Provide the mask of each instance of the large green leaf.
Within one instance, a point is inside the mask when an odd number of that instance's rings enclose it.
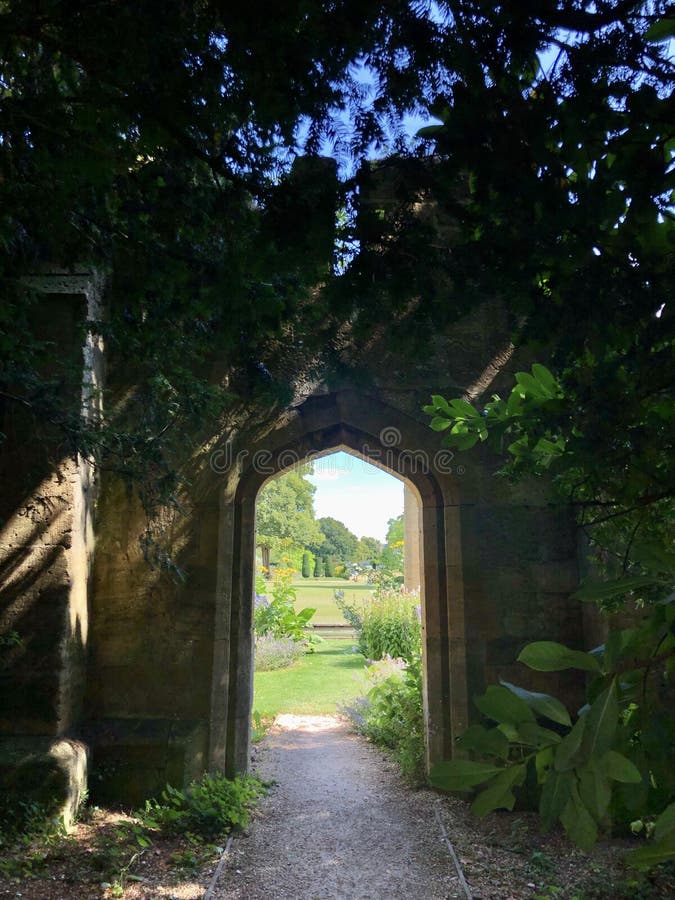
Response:
[[[591,582],[583,584],[578,590],[571,595],[573,599],[586,601],[601,602],[648,585],[653,584],[659,580],[654,576],[636,576],[626,577],[604,582]]]
[[[452,415],[450,406],[447,400],[441,395],[435,394],[431,396],[433,407],[425,407],[425,411],[437,409],[441,411],[449,416]]]
[[[483,755],[492,756],[507,759],[509,751],[509,744],[505,735],[496,728],[488,729],[480,725],[472,725],[460,736],[457,742],[462,749],[472,751]]]
[[[653,841],[640,848],[630,851],[626,856],[626,862],[635,868],[642,869],[647,869],[659,864],[671,861],[675,859],[675,831],[670,831],[663,839]]]
[[[525,702],[534,712],[557,723],[562,725],[571,726],[571,720],[568,712],[564,705],[557,699],[547,694],[529,691],[504,680],[500,680],[500,684],[504,686]]]
[[[622,656],[624,652],[636,635],[636,629],[613,629],[609,633],[603,647],[603,667],[605,671],[609,672],[613,671],[618,661]]]
[[[544,728],[536,723],[524,722],[518,728],[518,739],[524,744],[538,749],[560,743],[561,739],[560,735],[549,729]]]
[[[550,397],[550,392],[535,378],[530,373],[524,372],[518,372],[515,376],[517,382],[521,389],[525,392],[526,396],[541,400],[546,399]]]
[[[447,445],[455,447],[460,450],[464,450],[471,449],[479,441],[479,436],[477,433],[461,432],[455,432],[454,428],[458,426],[453,426],[453,430],[446,438]]]
[[[506,687],[494,685],[490,685],[483,696],[474,698],[474,703],[483,714],[489,718],[500,723],[505,723],[517,726],[524,722],[535,722],[535,717],[533,712],[527,704]]]
[[[464,760],[450,760],[440,762],[434,765],[429,776],[430,783],[436,787],[449,791],[460,791],[467,790],[490,779],[501,772],[501,768],[487,763]]]
[[[537,774],[538,784],[543,784],[548,776],[553,765],[554,755],[554,746],[548,746],[538,751],[535,756],[535,765]]]
[[[601,759],[601,764],[608,777],[613,780],[624,783],[635,784],[639,783],[642,779],[640,772],[634,764],[623,755],[610,749]]]
[[[573,668],[596,672],[600,669],[597,659],[589,653],[573,650],[559,643],[550,641],[540,641],[527,644],[518,656],[518,660],[529,667],[538,671],[556,671]]]
[[[563,739],[556,749],[554,761],[554,766],[557,771],[562,772],[574,768],[579,756],[586,723],[586,715],[579,718],[569,733]]]
[[[467,401],[460,399],[452,399],[449,404],[455,416],[460,416],[464,418],[479,418],[479,412]]]
[[[548,368],[539,363],[534,363],[532,367],[532,373],[536,380],[552,398],[559,393],[560,389],[558,382]]]
[[[431,429],[435,431],[442,431],[450,428],[453,423],[451,419],[446,418],[438,416],[436,416],[431,420],[430,425]]]
[[[618,723],[619,709],[615,680],[613,679],[609,686],[596,698],[585,717],[586,723],[582,744],[582,751],[586,758],[603,756],[611,747]]]
[[[551,771],[543,786],[540,799],[539,810],[545,829],[551,828],[570,799],[572,787],[574,783],[574,777],[572,772],[561,772]]]
[[[575,786],[573,786],[571,796],[560,815],[560,819],[570,839],[583,850],[588,851],[592,848],[597,839],[597,826],[593,818],[583,803]]]
[[[671,803],[661,814],[657,819],[654,826],[654,836],[656,840],[662,840],[669,834],[675,831],[675,803]]]
[[[607,811],[611,797],[611,787],[608,779],[597,761],[591,761],[578,771],[580,796],[585,806],[593,816],[597,822],[601,821]]]
[[[472,812],[479,817],[483,817],[495,809],[502,808],[512,810],[515,803],[515,797],[511,788],[516,784],[523,784],[526,772],[526,765],[520,765],[512,766],[504,770],[490,782],[486,789],[480,793],[471,806]]]

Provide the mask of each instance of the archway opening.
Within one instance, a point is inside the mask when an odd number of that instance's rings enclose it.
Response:
[[[385,470],[405,483],[417,514],[410,518],[417,537],[422,605],[423,710],[427,765],[452,755],[453,739],[468,723],[466,647],[460,530],[459,485],[447,454],[439,450],[433,433],[416,420],[380,400],[347,390],[310,397],[283,417],[272,431],[232,455],[237,467],[221,500],[219,566],[217,598],[217,641],[214,654],[210,756],[211,764],[232,773],[246,771],[250,760],[250,727],[253,691],[253,602],[255,594],[255,508],[259,490],[273,477],[297,465],[342,449]],[[225,687],[227,706],[221,704]]]
[[[254,741],[275,717],[353,715],[354,724],[369,735],[370,693],[385,680],[392,702],[404,704],[414,718],[404,730],[407,737],[415,733],[417,766],[424,767],[425,749],[421,683],[422,631],[420,503],[407,480],[347,449],[329,450],[268,480],[258,491],[256,507],[255,578],[253,609],[255,677],[252,710],[252,734]],[[370,735],[388,741],[373,727]],[[401,718],[392,710],[392,720]]]

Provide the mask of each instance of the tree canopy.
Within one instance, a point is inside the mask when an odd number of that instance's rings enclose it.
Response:
[[[156,477],[147,496],[162,500],[173,490],[172,471],[197,423],[217,418],[253,396],[284,400],[295,370],[320,354],[329,367],[336,328],[357,344],[386,316],[407,352],[433,328],[445,329],[466,309],[497,292],[512,312],[515,342],[543,341],[553,334],[560,365],[568,362],[594,422],[625,421],[631,414],[614,372],[617,353],[627,366],[671,376],[667,351],[655,349],[673,312],[666,307],[654,322],[672,280],[672,71],[666,38],[673,32],[664,2],[486,2],[480,0],[307,3],[244,9],[217,2],[163,4],[162,14],[116,2],[57,4],[6,0],[0,7],[2,41],[0,131],[1,391],[6,404],[18,403],[33,414],[36,428],[54,424],[72,447],[95,455],[134,479]],[[63,408],[61,359],[33,330],[31,294],[20,279],[43,265],[94,265],[108,274],[106,321],[96,324],[136,393],[115,411],[114,440],[88,430]],[[374,173],[363,161],[393,154],[406,161],[399,205],[385,217],[348,214]],[[446,243],[410,214],[419,197],[430,198],[455,226]],[[403,123],[410,113],[436,120],[415,140]],[[228,375],[219,383],[203,376],[216,354]],[[337,157],[339,178],[315,157],[319,152]],[[590,379],[608,384],[605,396],[583,390]]]
[[[359,563],[368,563],[376,567],[380,562],[383,549],[383,545],[378,539],[367,536],[362,536],[358,541],[355,558],[355,561]]]
[[[323,517],[318,520],[318,525],[324,538],[323,542],[308,548],[324,559],[331,558],[342,563],[354,562],[357,553],[358,539],[342,522],[332,517]]]
[[[310,545],[322,546],[323,536],[314,514],[313,498],[316,488],[299,472],[293,471],[272,480],[261,489],[256,506],[256,544],[263,549],[264,565],[269,566],[269,552],[300,550]]]

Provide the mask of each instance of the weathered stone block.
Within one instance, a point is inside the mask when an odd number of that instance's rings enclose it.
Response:
[[[66,828],[71,828],[87,789],[88,749],[82,742],[64,738],[56,740],[41,738],[0,738],[0,803],[5,806],[6,812],[27,809],[26,801],[33,801],[45,820],[59,818]],[[16,803],[22,800],[22,808]]]

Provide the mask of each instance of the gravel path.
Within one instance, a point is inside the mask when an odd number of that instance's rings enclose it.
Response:
[[[393,764],[335,717],[282,716],[259,750],[256,774],[276,783],[257,813],[248,836],[236,837],[212,899],[286,900],[290,898],[416,898],[422,900],[465,897],[435,813],[435,796],[427,790],[412,791],[402,783]]]

